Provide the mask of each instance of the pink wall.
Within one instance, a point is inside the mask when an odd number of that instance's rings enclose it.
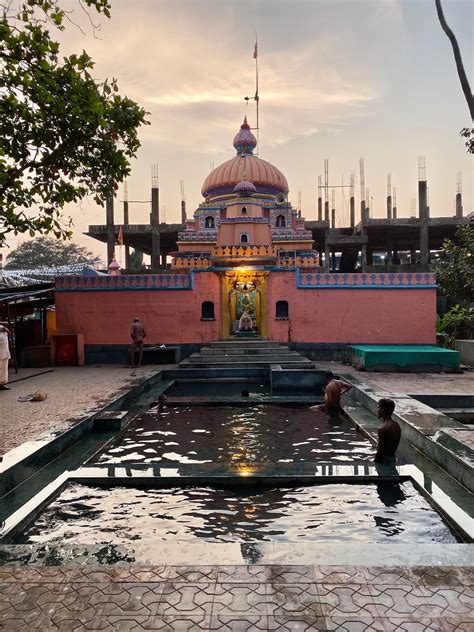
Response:
[[[295,289],[295,274],[273,272],[269,278],[268,296],[269,304],[269,338],[285,342],[289,341],[289,327],[291,341],[305,342],[399,344],[405,343],[436,344],[436,289]],[[275,321],[275,305],[277,300],[286,300],[289,304],[289,321]]]
[[[134,317],[139,317],[147,333],[146,343],[196,343],[219,339],[221,324],[219,276],[215,273],[194,274],[194,290],[86,291],[56,292],[57,333],[84,333],[84,344],[125,344],[130,342],[130,326]],[[215,321],[201,321],[201,303],[208,300],[215,302]]]
[[[272,271],[268,277],[268,330],[270,339],[286,342],[399,344],[404,343],[432,344],[436,342],[435,324],[436,316],[436,291],[434,287],[427,289],[297,289],[295,273]],[[205,343],[222,338],[222,310],[219,272],[194,273],[194,290],[145,290],[56,291],[57,333],[84,333],[84,344],[124,344],[130,342],[129,333],[132,320],[136,315],[141,319],[147,332],[146,343]],[[215,321],[201,321],[201,303],[207,300],[214,301]],[[277,300],[286,300],[289,304],[289,320],[275,320],[275,306]]]

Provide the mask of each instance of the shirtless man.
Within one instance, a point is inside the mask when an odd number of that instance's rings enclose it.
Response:
[[[321,410],[328,413],[340,412],[342,409],[340,403],[341,395],[352,389],[352,385],[342,380],[335,379],[332,372],[327,372],[325,375],[326,381],[326,385],[324,399],[324,404],[321,406],[315,406],[311,408],[314,410]]]
[[[143,348],[144,338],[146,337],[146,333],[141,323],[140,322],[139,318],[135,318],[131,327],[131,332],[132,344],[130,350],[130,364],[133,369],[134,367],[135,352],[139,352],[137,367],[141,366],[143,354]]]
[[[378,463],[391,462],[395,461],[395,454],[400,442],[401,434],[401,430],[399,424],[391,417],[395,408],[395,403],[390,399],[380,399],[378,403],[378,408],[377,415],[383,422],[378,431],[378,446],[374,461]]]

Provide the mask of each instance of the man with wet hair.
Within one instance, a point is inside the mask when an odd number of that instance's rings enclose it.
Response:
[[[143,354],[143,348],[144,338],[146,337],[146,333],[139,319],[140,318],[135,317],[133,321],[131,328],[131,332],[132,344],[130,350],[130,364],[132,368],[134,368],[135,352],[138,352],[138,360],[137,367],[141,366]]]
[[[382,421],[382,425],[378,428],[378,446],[374,461],[378,463],[389,463],[395,461],[395,454],[400,442],[401,434],[401,429],[398,423],[391,418],[395,408],[395,403],[390,399],[384,398],[379,400],[377,415]]]
[[[340,402],[342,394],[351,390],[352,385],[342,380],[336,379],[331,371],[325,373],[326,385],[324,399],[324,405],[312,407],[312,409],[321,410],[329,414],[342,412],[342,408]]]

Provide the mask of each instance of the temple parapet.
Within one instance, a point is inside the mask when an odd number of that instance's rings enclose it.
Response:
[[[297,270],[296,277],[296,287],[302,289],[378,289],[432,289],[437,287],[436,278],[435,273],[308,273]]]
[[[56,291],[96,291],[119,290],[189,290],[193,289],[193,280],[192,273],[165,273],[161,274],[145,274],[112,276],[108,275],[96,276],[64,276],[56,278]]]

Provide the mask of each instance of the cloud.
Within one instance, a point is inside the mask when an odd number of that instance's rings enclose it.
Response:
[[[243,5],[249,21],[243,20],[240,5],[229,3],[140,2],[128,3],[119,1],[113,4],[112,20],[102,25],[101,40],[88,40],[86,47],[80,33],[69,32],[64,44],[74,50],[84,46],[95,61],[98,76],[117,76],[121,92],[136,100],[149,111],[152,125],[141,132],[141,141],[212,153],[226,148],[245,112],[255,125],[255,110],[253,101],[246,107],[244,98],[255,94],[255,66],[252,58],[254,34],[251,19],[259,19],[256,12],[252,17],[250,4]],[[371,104],[379,98],[379,90],[369,76],[363,81],[348,59],[340,58],[344,41],[330,33],[324,33],[323,22],[314,29],[315,38],[303,33],[299,42],[289,36],[278,40],[272,35],[278,18],[270,9],[274,4],[265,3],[269,11],[259,27],[259,87],[261,122],[265,127],[265,137],[277,145],[299,137],[307,137],[328,126],[340,125],[369,114]],[[302,29],[304,15],[293,17]],[[277,6],[290,10],[290,4]]]

